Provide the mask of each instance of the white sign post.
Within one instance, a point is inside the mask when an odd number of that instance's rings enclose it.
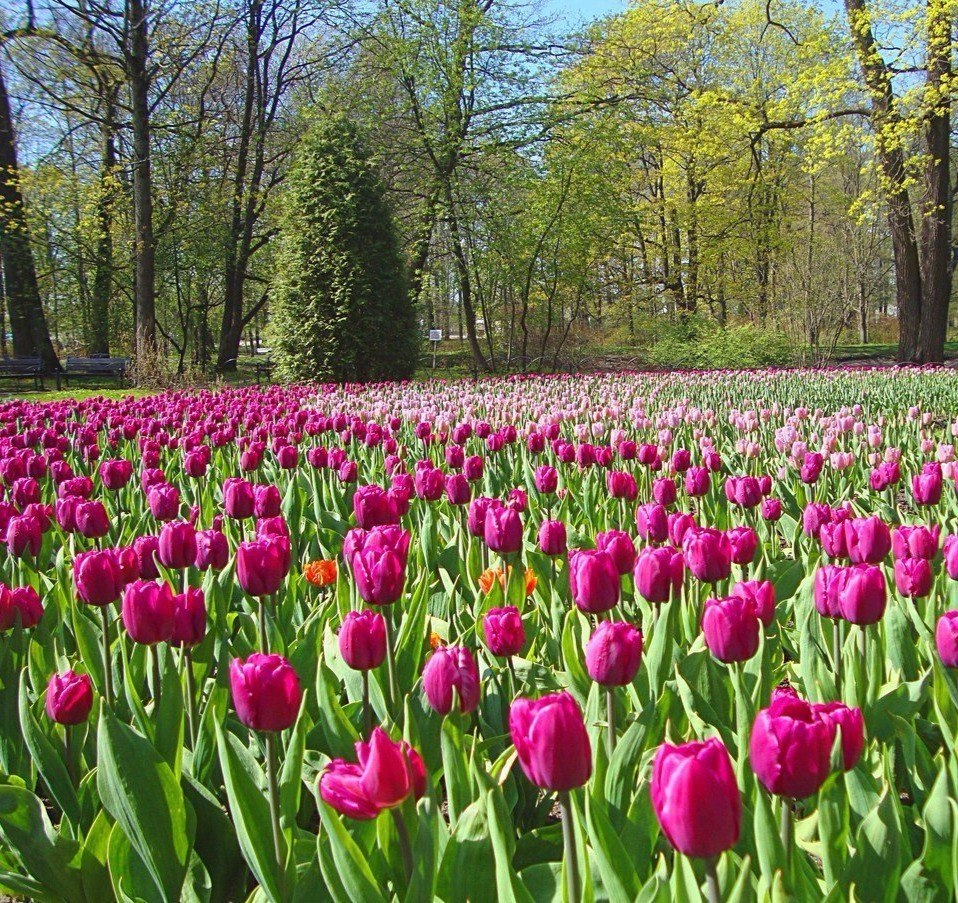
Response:
[[[429,339],[433,346],[433,355],[432,368],[434,371],[436,364],[436,354],[438,345],[442,338],[442,331],[438,329],[429,329]]]

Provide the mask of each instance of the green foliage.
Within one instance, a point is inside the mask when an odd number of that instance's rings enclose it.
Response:
[[[649,362],[655,367],[693,369],[745,369],[787,365],[793,362],[793,352],[788,337],[750,323],[721,327],[712,322],[692,319],[662,331],[649,352]]]
[[[281,379],[350,381],[410,377],[417,361],[418,325],[414,305],[408,294],[402,258],[385,190],[357,128],[342,116],[323,117],[300,143],[284,199],[281,223],[281,244],[276,261],[271,312],[271,338]]]

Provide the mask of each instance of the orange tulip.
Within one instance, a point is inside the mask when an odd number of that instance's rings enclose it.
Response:
[[[506,587],[506,578],[501,568],[489,568],[479,576],[478,581],[481,590],[483,594],[488,595],[497,581],[505,593]],[[525,592],[526,596],[532,595],[537,585],[537,579],[535,573],[530,567],[525,570]],[[508,568],[509,572],[511,572],[511,567]]]
[[[304,575],[307,581],[311,584],[318,587],[325,587],[335,582],[337,578],[337,562],[333,559],[326,560],[320,559],[307,563],[303,570]]]

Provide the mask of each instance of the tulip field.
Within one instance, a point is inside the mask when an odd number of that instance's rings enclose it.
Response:
[[[958,885],[958,376],[948,369],[860,370],[619,374],[351,386],[284,386],[0,406],[0,895],[40,901],[554,901],[951,900]]]

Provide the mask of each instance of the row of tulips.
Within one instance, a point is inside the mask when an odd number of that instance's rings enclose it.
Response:
[[[0,839],[0,890],[37,900],[601,900],[818,898],[945,899],[955,895],[958,698],[958,492],[955,488],[958,385],[948,370],[609,376],[163,394],[147,399],[0,406]]]

